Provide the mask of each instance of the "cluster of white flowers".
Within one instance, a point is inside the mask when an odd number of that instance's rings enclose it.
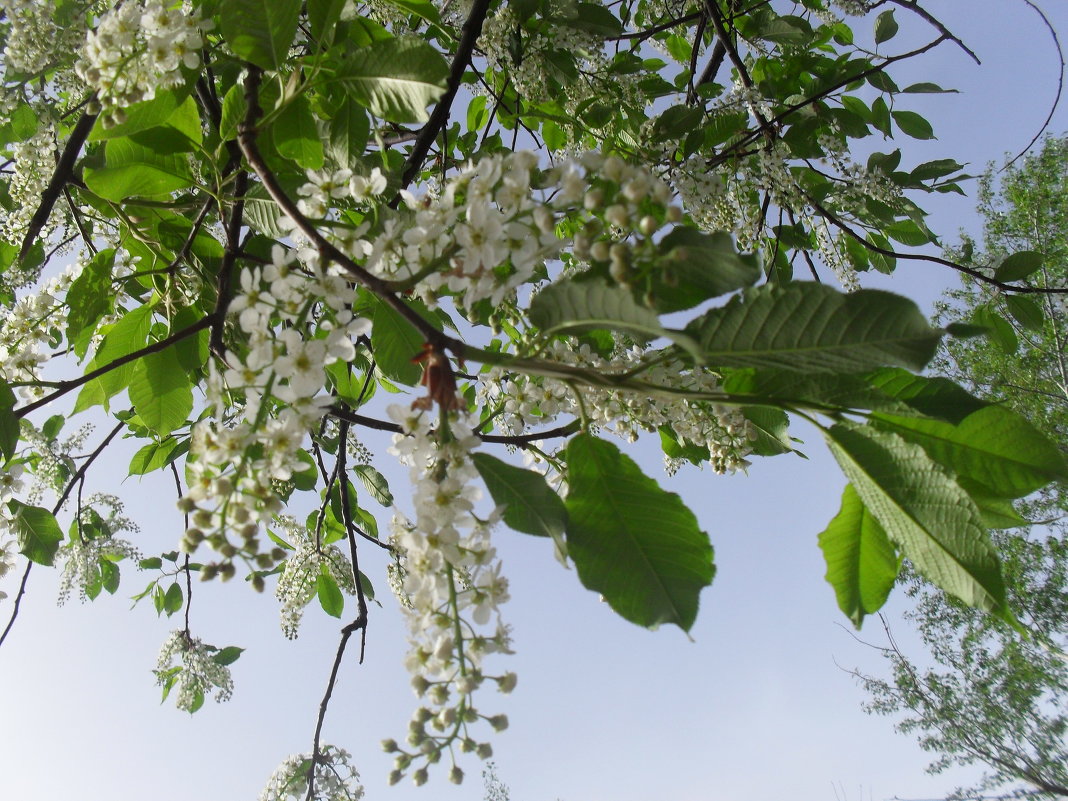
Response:
[[[357,801],[364,796],[364,787],[359,783],[360,776],[351,762],[351,753],[332,745],[324,745],[320,749],[314,772],[314,792],[310,797],[311,801]],[[275,770],[259,797],[259,801],[286,801],[290,799],[308,799],[308,776],[312,758],[310,753],[290,756]]]
[[[368,176],[357,173],[348,168],[332,171],[307,171],[308,182],[299,187],[297,192],[300,197],[297,204],[301,213],[310,218],[327,219],[334,200],[350,198],[360,205],[370,205],[385,192],[387,185],[386,178],[378,167],[374,167]]]
[[[105,578],[104,571],[118,568],[105,566],[127,558],[137,562],[141,557],[140,551],[131,543],[113,536],[119,531],[138,532],[138,526],[124,514],[122,501],[115,495],[97,493],[87,498],[80,512],[80,525],[77,537],[58,551],[57,557],[64,562],[60,585],[58,602],[61,606],[68,600],[75,586],[82,601],[87,599],[93,586],[98,587]],[[91,528],[92,536],[84,536],[84,531]]]
[[[716,473],[727,473],[748,467],[755,431],[739,410],[712,402],[671,395],[672,390],[700,393],[719,392],[719,377],[709,370],[688,368],[680,362],[653,363],[643,370],[648,354],[641,347],[619,348],[608,360],[593,352],[588,345],[559,340],[550,345],[547,356],[558,362],[585,368],[603,375],[634,374],[648,385],[664,388],[665,392],[652,395],[590,387],[582,390],[581,405],[568,385],[559,380],[545,377],[510,376],[496,366],[482,375],[476,395],[492,409],[500,411],[494,422],[499,429],[510,434],[519,433],[538,423],[549,424],[558,413],[577,415],[584,412],[588,422],[633,442],[641,431],[654,431],[663,426],[669,426],[678,439],[708,450],[710,464]]]
[[[480,442],[473,432],[474,419],[463,414],[447,417],[443,410],[436,429],[429,424],[433,413],[392,405],[389,414],[405,432],[395,435],[390,451],[410,468],[416,511],[415,522],[394,518],[392,542],[403,558],[403,605],[408,621],[410,649],[406,661],[416,693],[425,702],[413,715],[407,739],[411,752],[391,740],[383,744],[386,751],[397,754],[390,783],[398,781],[415,760],[427,763],[412,772],[416,785],[427,781],[427,764],[437,763],[445,752],[452,756],[453,744],[486,758],[492,753],[489,745],[470,738],[467,727],[483,718],[497,731],[508,726],[504,715],[484,716],[475,708],[473,694],[489,679],[503,692],[511,692],[516,675],[486,676],[481,668],[484,655],[509,651],[509,635],[499,616],[499,605],[508,599],[508,586],[489,536],[495,516],[486,521],[477,517],[474,507],[480,496],[479,477],[468,454]],[[455,783],[462,781],[463,772],[454,763],[448,776]]]
[[[40,430],[28,425],[24,418],[20,433],[20,442],[37,458],[32,466],[33,482],[26,494],[25,501],[29,504],[37,504],[48,491],[61,492],[72,472],[73,457],[81,450],[93,428],[92,424],[86,423],[81,426],[73,433],[62,439],[50,439]]]
[[[194,70],[200,66],[200,50],[203,45],[203,31],[210,29],[211,20],[201,20],[198,10],[170,0],[131,0],[111,9],[99,19],[96,29],[88,33],[80,58],[75,67],[77,74],[96,92],[103,125],[123,123],[126,108],[135,103],[152,99],[157,90],[176,87],[184,83],[181,67]]]
[[[52,0],[0,0],[0,8],[8,24],[3,52],[5,64],[14,70],[30,76],[46,69],[75,49],[84,34],[84,29],[76,19],[70,24],[62,26],[57,25],[56,3]]]
[[[270,266],[246,269],[230,309],[249,345],[244,356],[229,350],[226,355],[227,369],[221,372],[212,365],[207,384],[207,398],[216,410],[215,419],[207,419],[194,426],[190,459],[187,464],[189,489],[179,506],[193,518],[183,540],[182,549],[191,554],[204,539],[225,559],[219,566],[208,565],[201,577],[233,576],[232,558],[240,553],[264,570],[284,555],[278,548],[262,554],[258,539],[260,525],[272,519],[284,507],[275,486],[306,466],[299,459],[307,432],[319,424],[331,400],[321,392],[326,379],[325,366],[337,360],[350,361],[355,355],[354,339],[369,331],[369,321],[353,317],[349,308],[354,296],[352,287],[333,269],[321,269],[315,252],[301,253],[306,270],[299,269],[293,253],[276,245]],[[232,393],[240,393],[244,400],[239,419],[223,422]],[[300,332],[314,310],[318,331],[304,337]],[[237,532],[242,540],[237,546],[228,539],[228,530]]]
[[[534,30],[523,28],[513,6],[505,3],[488,15],[483,25],[479,43],[492,70],[507,77],[520,95],[535,102],[553,101],[560,104],[567,114],[575,115],[578,109],[592,99],[618,98],[619,102],[639,106],[645,103],[637,83],[637,75],[609,71],[609,59],[605,52],[604,36],[567,23],[580,15],[574,0],[552,0],[548,5],[547,13],[540,17]],[[561,80],[563,72],[557,64],[560,58],[574,56],[581,79]],[[562,93],[550,93],[554,85],[562,85]],[[563,132],[569,138],[574,131],[565,128]]]
[[[160,651],[155,672],[159,685],[169,688],[177,685],[176,706],[183,711],[195,712],[213,691],[216,702],[229,701],[233,691],[233,683],[229,668],[218,663],[214,658],[217,651],[205,645],[200,639],[192,637],[182,630],[176,630],[167,637]],[[173,664],[177,658],[179,664]]]
[[[811,223],[815,231],[818,248],[823,261],[832,270],[842,286],[848,293],[860,289],[859,277],[855,269],[843,253],[844,248],[830,230],[826,220],[817,217]]]
[[[55,137],[52,123],[44,118],[35,134],[24,141],[10,145],[14,172],[7,187],[13,207],[4,215],[0,234],[6,242],[20,247],[30,221],[40,204],[42,195],[49,183],[55,169]],[[37,274],[19,276],[16,280],[16,286],[36,281]],[[46,238],[52,232],[54,225],[46,225],[40,236]],[[6,283],[13,283],[11,277],[5,276]]]
[[[18,555],[18,543],[12,538],[5,536],[0,537],[0,579],[2,579],[16,567]],[[6,599],[8,596],[4,590],[0,590],[0,600]]]
[[[350,594],[356,593],[351,562],[336,545],[324,544],[304,526],[290,516],[279,516],[277,522],[286,536],[287,543],[294,549],[287,557],[284,568],[277,585],[276,596],[281,603],[281,625],[286,638],[296,639],[304,608],[316,596],[318,579],[322,574],[331,577],[340,589]]]

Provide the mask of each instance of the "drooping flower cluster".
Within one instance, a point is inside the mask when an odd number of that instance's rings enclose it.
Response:
[[[2,579],[15,568],[18,556],[18,544],[13,538],[9,538],[5,533],[0,539],[0,579]],[[6,591],[0,589],[0,600],[7,599],[8,595]]]
[[[317,581],[321,575],[330,576],[340,589],[350,594],[356,593],[351,562],[336,545],[324,543],[310,531],[290,516],[280,516],[277,521],[293,551],[287,555],[285,566],[276,586],[276,596],[281,603],[281,625],[286,638],[296,639],[304,609],[317,594]]]
[[[508,599],[508,586],[489,536],[493,518],[482,520],[474,513],[480,494],[479,477],[468,454],[480,442],[473,432],[473,420],[462,414],[449,418],[443,411],[436,428],[430,426],[432,413],[393,406],[388,410],[405,432],[395,435],[391,452],[410,468],[416,508],[415,522],[395,517],[392,542],[402,556],[404,609],[408,620],[410,649],[406,661],[417,696],[425,700],[412,717],[407,740],[411,752],[391,740],[384,743],[385,750],[397,754],[391,782],[397,782],[413,762],[437,763],[446,752],[453,758],[453,744],[486,758],[492,753],[488,744],[479,744],[469,736],[469,726],[484,718],[496,731],[508,726],[504,715],[484,716],[474,705],[474,693],[489,679],[503,692],[509,692],[515,685],[514,673],[494,677],[483,674],[482,663],[485,654],[509,651],[509,636],[499,616],[499,605]],[[427,779],[426,765],[416,768],[412,779],[419,785]],[[458,784],[464,774],[453,764],[449,778]]]
[[[98,21],[97,27],[88,33],[81,57],[75,68],[79,76],[96,92],[103,125],[114,125],[124,121],[126,108],[135,103],[152,99],[157,90],[176,87],[183,83],[182,66],[192,71],[200,66],[200,50],[203,45],[203,32],[211,25],[210,20],[202,21],[198,10],[170,0],[134,0],[121,4],[104,14]]]
[[[716,473],[726,473],[747,467],[756,432],[738,409],[701,399],[691,399],[671,392],[716,393],[720,388],[718,375],[708,370],[689,368],[680,361],[648,362],[645,349],[635,346],[617,349],[608,360],[593,352],[588,345],[557,340],[550,347],[547,352],[555,362],[583,368],[607,376],[622,374],[633,374],[652,390],[646,393],[591,387],[582,389],[581,406],[573,390],[561,380],[545,377],[519,376],[506,379],[504,371],[496,366],[480,376],[478,396],[490,408],[500,413],[493,421],[500,430],[512,434],[528,430],[533,425],[550,423],[560,412],[578,416],[584,411],[588,422],[633,442],[641,431],[653,431],[667,425],[679,440],[708,450],[710,464]],[[663,388],[663,393],[653,393],[655,388]]]
[[[355,355],[354,339],[368,331],[369,321],[352,317],[353,289],[334,270],[321,268],[314,253],[302,254],[306,270],[301,270],[292,253],[276,245],[270,266],[247,269],[240,278],[240,289],[230,306],[248,346],[243,355],[231,350],[226,353],[228,368],[221,372],[212,367],[207,386],[208,399],[217,415],[194,426],[190,460],[187,465],[189,489],[179,506],[193,517],[181,547],[191,554],[204,539],[224,557],[221,566],[208,566],[205,578],[219,572],[224,579],[233,574],[232,558],[240,554],[266,569],[284,555],[278,548],[267,554],[259,551],[259,527],[283,509],[276,485],[307,466],[300,458],[307,432],[319,424],[331,399],[320,393],[326,380],[325,367],[336,360],[350,361]],[[244,400],[238,418],[226,421],[226,410],[234,399]],[[314,310],[317,328],[305,335],[301,333]],[[236,545],[227,534],[234,531],[241,539]]]
[[[102,587],[112,582],[112,590],[118,582],[118,562],[125,558],[137,562],[142,557],[139,551],[131,542],[113,536],[123,530],[137,532],[138,526],[124,515],[122,501],[114,495],[95,494],[86,500],[80,511],[76,538],[58,550],[57,558],[64,562],[60,585],[58,603],[64,605],[76,587],[81,601],[94,597]]]
[[[216,702],[228,701],[232,695],[233,683],[229,668],[219,663],[215,658],[218,651],[206,645],[198,638],[192,637],[182,630],[176,630],[169,635],[161,648],[155,672],[158,684],[166,688],[169,693],[176,685],[176,705],[178,709],[192,713],[196,711],[213,691]]]
[[[357,801],[364,796],[364,789],[359,780],[359,774],[351,762],[351,753],[332,745],[323,745],[316,760],[314,774],[314,792],[310,797],[312,801]],[[275,770],[259,797],[259,801],[283,801],[308,798],[308,774],[311,767],[312,753],[291,755]]]

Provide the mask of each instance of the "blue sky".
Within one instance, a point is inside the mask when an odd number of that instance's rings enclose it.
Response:
[[[492,739],[499,776],[512,788],[512,801],[814,801],[933,797],[953,789],[953,776],[926,777],[927,756],[883,720],[861,712],[862,693],[840,666],[880,669],[871,651],[856,643],[836,609],[814,538],[837,510],[843,478],[817,438],[798,428],[809,462],[791,456],[756,461],[748,476],[720,477],[693,469],[666,480],[654,442],[631,451],[662,484],[680,493],[713,539],[718,570],[689,641],[679,630],[644,631],[622,621],[555,561],[546,542],[500,530],[499,545],[513,589],[504,613],[514,628],[517,656],[497,661],[520,675],[513,696],[484,698],[484,711],[508,713],[512,727]],[[0,684],[6,697],[0,736],[0,796],[25,801],[129,799],[220,801],[255,798],[273,768],[288,754],[309,749],[316,710],[337,641],[337,622],[311,610],[296,642],[281,637],[275,599],[230,586],[194,585],[194,631],[207,642],[248,648],[234,668],[235,698],[226,705],[209,704],[192,718],[160,702],[151,672],[160,643],[178,621],[158,620],[149,605],[129,611],[127,597],[147,581],[127,570],[119,597],[55,608],[55,577],[37,568],[16,630],[0,652]],[[1057,60],[1047,31],[1023,2],[924,3],[980,54],[981,68],[950,44],[894,73],[900,84],[929,79],[963,91],[958,95],[913,96],[911,105],[934,121],[938,142],[902,143],[907,164],[951,155],[980,173],[988,161],[1025,146],[1044,119],[1055,90]],[[455,789],[440,771],[425,788],[385,786],[390,760],[377,747],[383,737],[403,738],[415,702],[402,664],[403,628],[383,579],[378,579],[383,608],[373,610],[365,665],[348,660],[326,722],[325,739],[352,750],[372,800],[419,801],[482,798],[478,761],[467,760],[468,782]],[[173,547],[181,526],[166,479],[128,480],[116,489],[143,530],[145,552]],[[903,263],[886,286],[929,305],[956,277],[933,264]],[[975,229],[974,200],[949,195],[920,200],[950,242],[958,228]],[[383,450],[377,461],[400,497],[406,484]],[[1068,6],[1043,2],[1059,31],[1068,32]],[[115,456],[105,472],[123,476],[130,452]],[[374,579],[385,561],[369,551],[363,567]],[[1059,111],[1050,131],[1068,131],[1068,111]],[[861,636],[878,641],[879,627],[868,624]]]

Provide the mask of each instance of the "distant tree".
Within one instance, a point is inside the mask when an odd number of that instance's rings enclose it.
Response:
[[[1008,793],[1007,797],[1068,798],[1068,530],[1063,520],[1067,504],[1063,485],[999,509],[993,503],[985,511],[989,524],[1007,529],[993,535],[1002,555],[1009,605],[1032,634],[1025,638],[1010,626],[969,609],[938,592],[912,572],[907,589],[917,602],[906,617],[914,623],[936,667],[923,670],[901,652],[891,635],[884,652],[892,667],[891,680],[861,677],[872,696],[869,711],[905,717],[896,725],[900,732],[918,734],[921,746],[939,755],[929,770],[937,773],[952,765],[985,765],[989,770],[975,787],[955,790],[953,798],[976,798],[988,792]],[[1065,305],[1052,298],[1010,297],[967,278],[960,289],[949,292],[937,315],[940,324],[964,317],[989,329],[989,336],[948,341],[934,364],[941,373],[1027,416],[1064,449],[1068,432],[1068,382]],[[1036,288],[1062,283],[1068,271],[1068,139],[1049,138],[1040,151],[998,177],[992,168],[982,180],[979,209],[984,219],[984,250],[980,253],[968,239],[956,255],[992,275],[1013,276]],[[1020,526],[1019,513],[1047,524],[1032,532]]]

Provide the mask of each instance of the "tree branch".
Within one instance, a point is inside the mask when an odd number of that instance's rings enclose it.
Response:
[[[72,175],[75,162],[97,118],[96,114],[83,113],[71,132],[68,138],[51,179],[42,196],[41,202],[31,218],[18,255],[19,260],[24,259],[48,220],[54,206]]]
[[[463,26],[446,84],[447,88],[419,133],[405,163],[401,180],[401,189],[407,188],[420,170],[433,143],[447,122],[450,111],[465,72],[469,64],[492,0],[474,0],[469,14]],[[399,199],[399,195],[394,200],[394,205]]]

